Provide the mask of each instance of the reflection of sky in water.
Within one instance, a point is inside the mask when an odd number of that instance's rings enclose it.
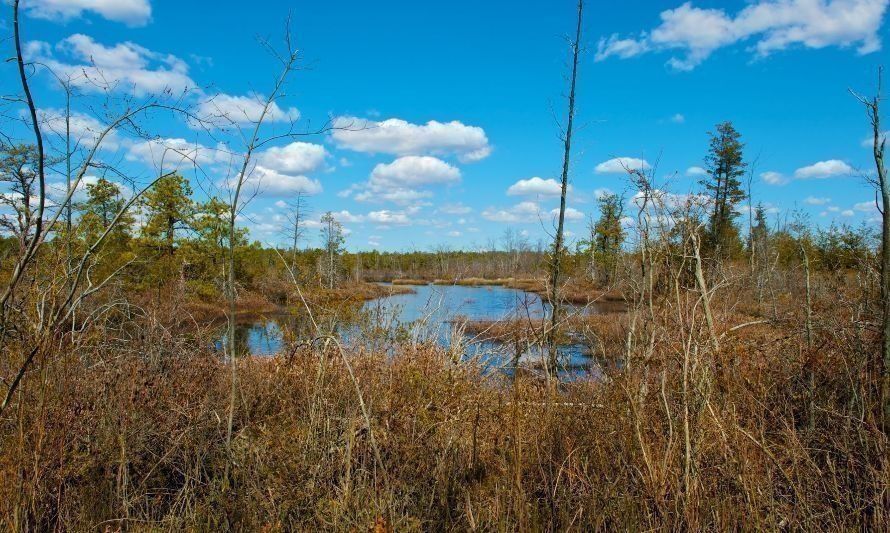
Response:
[[[409,326],[414,339],[435,339],[440,345],[448,347],[452,339],[453,320],[458,319],[493,321],[511,319],[530,319],[537,322],[549,315],[550,307],[538,295],[499,286],[476,287],[452,285],[411,286],[415,293],[399,294],[366,302],[362,307],[373,319],[379,319],[381,324]],[[278,322],[272,318],[238,326],[235,337],[239,353],[250,353],[254,355],[273,355],[283,348],[282,332]],[[496,366],[503,366],[513,358],[515,347],[489,341],[470,343],[465,350],[465,357],[474,357]],[[589,367],[591,359],[579,343],[560,347],[561,359],[570,371]],[[541,362],[544,357],[539,347],[523,352],[521,360],[527,363]],[[360,331],[351,326],[340,330],[346,342],[362,342]]]
[[[262,355],[266,356],[276,354],[283,346],[282,330],[278,322],[272,319],[265,319],[247,324],[237,324],[235,331],[236,353],[243,354]],[[222,338],[216,342],[216,348],[223,351],[225,347],[226,337],[224,330]]]
[[[440,325],[460,316],[472,320],[498,320],[525,317],[527,313],[534,318],[540,318],[545,312],[545,306],[538,295],[498,286],[475,287],[452,285],[428,285],[412,287],[416,293],[395,295],[365,303],[364,308],[368,310],[381,310],[386,313],[397,312],[397,320],[402,323],[424,320],[431,326]]]

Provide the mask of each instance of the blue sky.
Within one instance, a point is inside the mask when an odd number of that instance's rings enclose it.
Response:
[[[198,110],[250,111],[252,93],[267,93],[278,71],[274,60],[257,45],[257,35],[279,40],[288,12],[304,69],[294,73],[267,133],[280,130],[298,116],[297,127],[312,128],[332,119],[339,124],[364,124],[366,129],[301,138],[297,146],[284,139],[259,155],[255,171],[258,193],[245,208],[243,222],[258,240],[280,241],[281,205],[299,191],[311,192],[312,225],[324,211],[333,211],[349,231],[349,249],[428,249],[443,245],[453,248],[481,247],[508,229],[526,234],[531,241],[546,237],[557,200],[550,194],[563,160],[556,119],[564,117],[568,48],[566,36],[574,28],[574,1],[326,2],[256,0],[246,7],[240,2],[174,2],[159,0],[24,0],[23,28],[29,56],[61,71],[79,73],[93,61],[107,78],[120,78],[117,91],[143,97],[168,85],[176,91],[191,87],[184,102]],[[585,232],[587,216],[596,215],[595,195],[604,189],[633,196],[615,158],[646,160],[674,193],[697,191],[695,168],[703,166],[708,132],[718,121],[731,120],[744,136],[748,161],[756,161],[753,193],[777,218],[802,209],[819,225],[835,221],[857,224],[874,219],[873,194],[861,174],[873,168],[870,150],[862,144],[869,130],[861,105],[847,92],[850,87],[871,95],[877,66],[886,58],[885,11],[890,0],[762,0],[729,2],[633,1],[587,3],[578,91],[578,110],[568,228],[577,239]],[[157,112],[142,122],[158,139],[153,145],[120,132],[101,156],[143,181],[149,178],[160,145],[199,147],[200,173],[185,170],[199,194],[222,183],[226,165],[214,149],[220,139],[235,140],[220,131],[211,137],[182,121]],[[75,102],[87,136],[105,119],[98,91],[83,85]],[[62,106],[62,94],[44,72],[34,82],[38,104],[48,113]],[[16,91],[13,66],[6,62],[0,87],[5,95]],[[10,34],[8,7],[1,31]],[[306,237],[315,242],[318,230],[310,227]]]

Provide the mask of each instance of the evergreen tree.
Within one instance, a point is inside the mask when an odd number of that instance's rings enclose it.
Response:
[[[103,178],[99,178],[95,184],[87,184],[86,188],[88,198],[82,205],[84,212],[84,218],[94,219],[100,228],[105,228],[109,226],[114,219],[118,212],[122,209],[126,202],[122,197],[119,186]],[[129,231],[129,227],[126,227],[125,231]]]
[[[623,212],[623,199],[616,194],[605,194],[598,199],[600,216],[593,229],[592,241],[594,257],[600,273],[600,278],[603,283],[609,283],[614,273],[621,247],[625,238],[625,233],[621,223]]]
[[[176,253],[177,233],[189,227],[194,213],[194,205],[191,199],[192,190],[187,180],[179,175],[171,175],[160,180],[143,196],[143,208],[146,219],[139,240],[138,255],[146,264],[145,282],[150,286],[158,287],[180,274],[182,266],[182,255]]]
[[[754,220],[754,224],[752,230],[751,245],[754,247],[755,257],[762,258],[768,243],[769,235],[769,230],[766,215],[766,211],[762,204],[758,204],[755,209]]]
[[[743,145],[740,134],[729,121],[717,125],[714,132],[709,132],[710,140],[709,153],[705,159],[706,168],[708,175],[701,183],[713,201],[708,230],[707,244],[711,253],[726,257],[738,254],[742,248],[741,240],[734,220],[738,214],[735,208],[747,196],[742,188],[741,178],[744,174],[747,165],[743,158]]]
[[[225,264],[229,235],[229,215],[230,205],[216,198],[212,198],[195,207],[195,212],[191,219],[190,225],[196,236],[187,242],[186,255],[189,266],[189,277],[197,287],[200,293],[206,296],[217,296],[215,289],[220,286],[225,276]],[[247,230],[239,227],[236,231],[236,250],[244,247],[247,243]]]
[[[99,178],[97,182],[86,186],[87,198],[80,206],[82,213],[77,230],[80,236],[73,245],[77,248],[77,253],[81,253],[94,243],[107,230],[126,204],[126,199],[122,198],[120,186],[103,178]],[[130,231],[135,218],[128,212],[124,212],[103,242],[100,250],[102,259],[94,269],[95,276],[100,279],[110,274],[132,259]]]

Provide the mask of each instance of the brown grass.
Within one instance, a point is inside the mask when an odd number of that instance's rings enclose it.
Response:
[[[429,281],[418,279],[404,279],[401,278],[392,280],[392,285],[409,285],[420,286],[429,285],[430,283]]]
[[[656,322],[636,322],[634,338],[645,339],[645,330],[657,333],[655,344],[633,342],[631,363],[605,367],[606,380],[566,383],[557,390],[533,378],[484,377],[473,365],[455,365],[439,347],[403,345],[390,355],[349,348],[345,353],[356,382],[335,345],[300,348],[293,357],[241,361],[232,455],[224,447],[230,373],[214,354],[200,348],[210,342],[156,328],[148,318],[139,321],[143,334],[124,340],[95,331],[73,350],[66,347],[43,358],[0,423],[0,519],[7,528],[46,530],[366,530],[375,524],[393,530],[719,530],[732,529],[883,530],[887,523],[887,438],[875,424],[861,350],[876,349],[876,338],[843,321],[818,329],[818,351],[810,363],[801,351],[797,317],[788,309],[788,320],[731,330],[752,317],[726,312],[716,303],[721,351],[708,353],[706,333],[694,334],[700,350],[684,365],[685,338],[668,308],[655,309]],[[632,314],[580,318],[614,361],[624,352]],[[846,315],[845,304],[818,299],[822,324]],[[810,428],[807,422],[807,369],[814,371],[816,416]],[[365,420],[355,383],[369,412]]]

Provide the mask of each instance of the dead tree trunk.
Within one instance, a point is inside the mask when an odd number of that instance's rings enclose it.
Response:
[[[850,91],[865,107],[871,123],[873,136],[873,155],[876,166],[876,175],[875,183],[880,200],[879,210],[882,216],[882,233],[880,266],[881,276],[881,301],[882,307],[881,350],[873,363],[880,381],[880,410],[878,414],[886,432],[890,423],[890,210],[890,187],[884,162],[885,139],[881,130],[880,119],[880,105],[883,67],[878,68],[878,83],[876,95],[869,99]]]
[[[561,257],[564,245],[564,222],[566,206],[566,198],[570,163],[571,143],[575,110],[575,96],[582,24],[583,0],[578,0],[576,34],[572,47],[572,70],[568,100],[568,115],[564,140],[564,158],[561,179],[561,195],[557,229],[554,244],[550,284],[551,322],[548,338],[548,371],[551,376],[555,376],[558,362],[557,351],[557,330],[560,318],[560,301],[559,288],[561,272]]]

